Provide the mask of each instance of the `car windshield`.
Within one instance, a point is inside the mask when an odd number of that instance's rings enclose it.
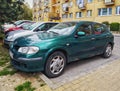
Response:
[[[34,23],[28,23],[23,25],[22,24],[22,28],[25,30],[29,30],[29,27]]]
[[[13,24],[17,25],[20,25],[22,21],[23,20],[18,20],[20,21],[17,21]]]
[[[47,31],[50,32],[56,33],[62,35],[67,35],[71,34],[72,31],[75,27],[77,23],[78,22],[63,22],[65,23],[60,23]]]
[[[28,30],[31,30],[40,25],[40,23],[36,23],[32,24],[32,25],[28,27]]]

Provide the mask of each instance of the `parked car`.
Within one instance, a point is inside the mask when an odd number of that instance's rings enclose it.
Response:
[[[10,52],[11,62],[14,67],[19,70],[29,72],[44,71],[47,76],[50,77],[56,77],[62,74],[67,63],[81,59],[91,57],[97,55],[103,55],[103,57],[108,58],[112,55],[112,51],[114,44],[114,37],[107,27],[106,26],[99,23],[87,21],[82,21],[78,22],[64,22],[57,25],[52,28],[46,32],[37,33],[30,36],[26,36],[16,39],[12,45],[11,44]]]
[[[12,27],[4,31],[5,33],[6,34],[12,31],[21,30],[26,30],[27,28],[28,27],[36,22],[25,22],[27,23],[23,23],[17,26]]]
[[[23,30],[13,31],[7,34],[4,39],[4,45],[7,47],[9,47],[10,44],[13,43],[14,40],[18,38],[26,35],[30,35],[35,33],[39,31],[46,31],[57,24],[59,23],[56,22],[38,22],[31,25],[32,26],[27,27],[28,29],[27,30]]]
[[[2,25],[3,28],[3,32],[7,31],[7,29],[17,26],[23,23],[30,22],[32,21],[29,20],[21,20],[11,23],[4,23],[6,24]]]

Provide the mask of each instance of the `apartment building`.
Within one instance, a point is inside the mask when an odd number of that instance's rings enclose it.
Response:
[[[33,11],[33,19],[36,21],[58,21],[56,22],[71,21],[81,20],[92,21],[101,22],[105,21],[114,22],[120,22],[120,0],[33,0],[33,6],[34,4]]]

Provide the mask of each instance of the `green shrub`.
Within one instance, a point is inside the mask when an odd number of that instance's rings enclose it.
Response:
[[[0,32],[0,39],[2,40],[4,38],[4,34]]]
[[[120,29],[120,24],[116,22],[112,23],[111,22],[110,27],[111,31],[119,31]]]
[[[108,21],[105,21],[101,23],[104,24],[108,26],[110,25]]]
[[[12,68],[5,67],[4,69],[0,71],[0,76],[11,75],[13,75],[18,71],[16,70],[11,67]]]

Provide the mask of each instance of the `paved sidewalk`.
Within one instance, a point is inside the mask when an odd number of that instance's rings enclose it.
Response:
[[[120,34],[112,34],[116,37],[120,37]]]
[[[115,60],[117,61],[114,61],[104,66],[101,67],[103,68],[100,68],[97,70],[91,73],[86,75],[86,76],[81,77],[71,82],[60,87],[56,89],[52,89],[46,85],[38,89],[35,90],[38,91],[119,91],[120,89],[120,60]]]

